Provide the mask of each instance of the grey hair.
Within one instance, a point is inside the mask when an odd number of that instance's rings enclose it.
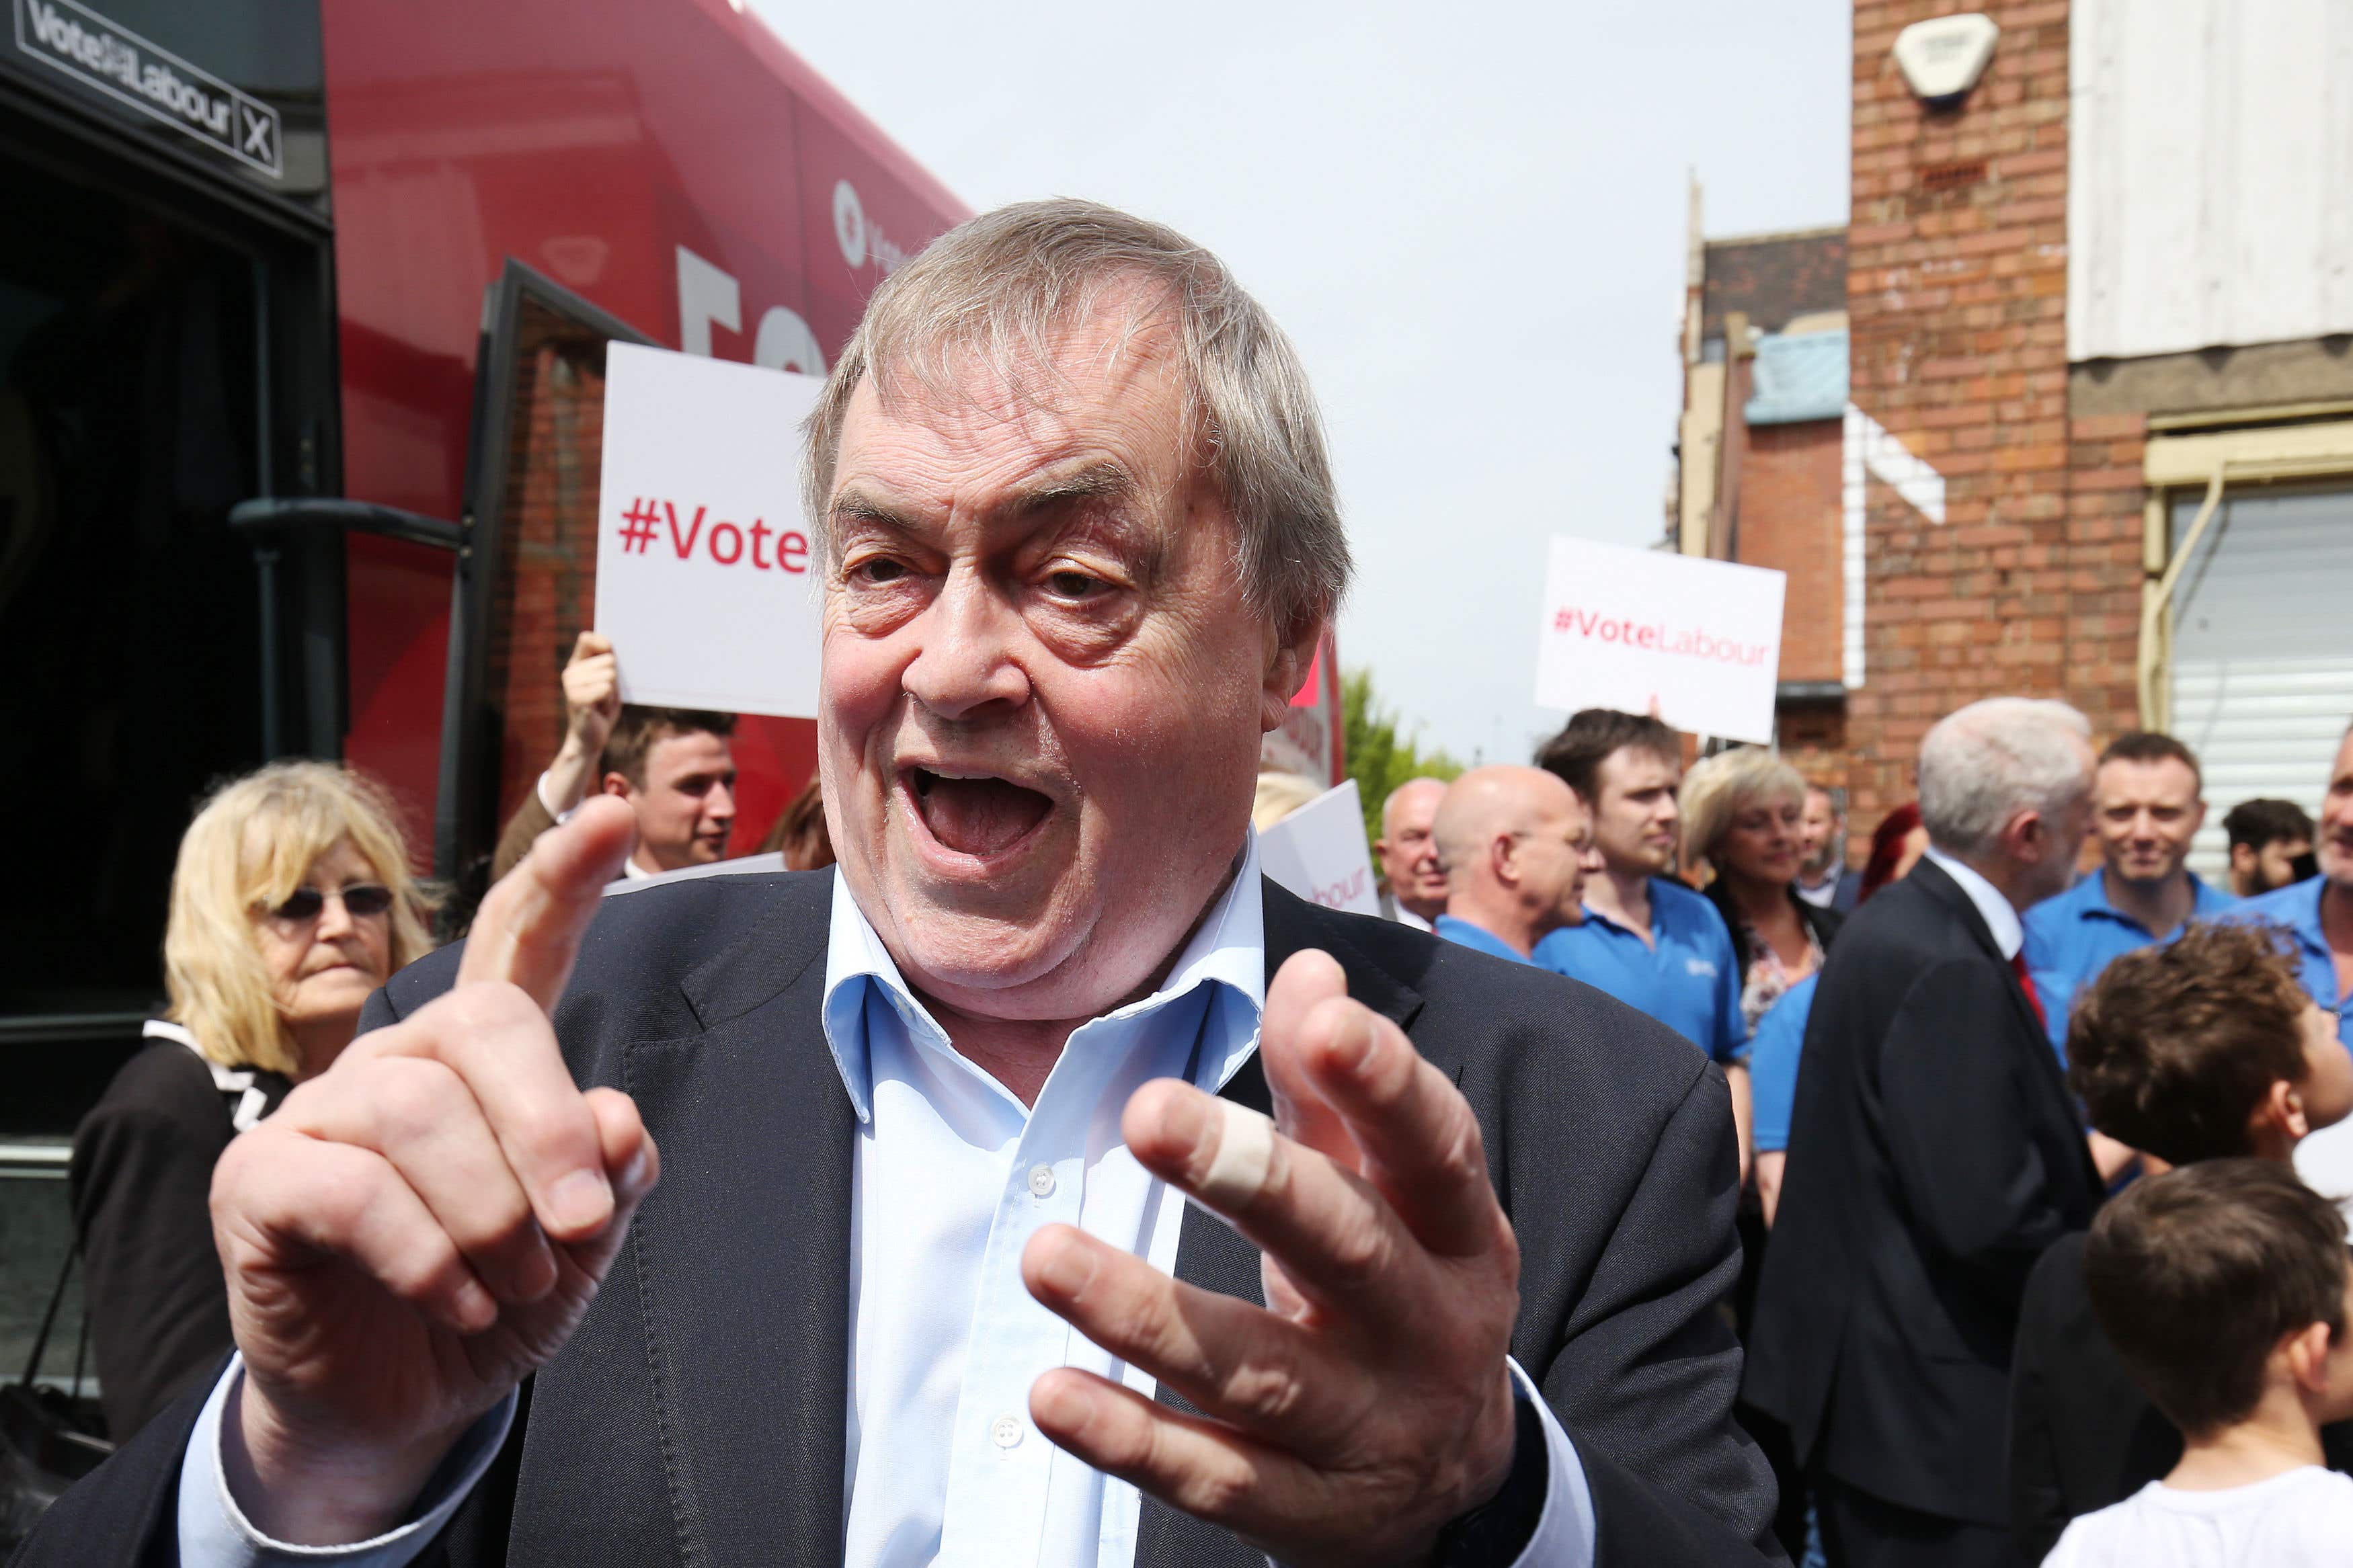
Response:
[[[831,560],[828,510],[844,421],[855,390],[871,375],[887,406],[908,377],[932,395],[955,395],[957,360],[973,353],[1013,388],[1052,363],[1056,338],[1130,291],[1139,294],[1127,332],[1166,321],[1176,327],[1187,394],[1189,437],[1239,525],[1235,563],[1247,604],[1285,634],[1335,614],[1352,572],[1319,411],[1295,347],[1213,254],[1169,228],[1090,201],[1060,199],[1012,205],[974,217],[936,239],[877,289],[805,426],[804,503],[824,558]]]
[[[1678,804],[1689,855],[1715,863],[1723,840],[1738,813],[1760,800],[1789,800],[1802,807],[1807,786],[1798,770],[1778,753],[1763,747],[1746,744],[1700,760],[1683,781]]]
[[[2006,697],[1982,700],[1956,710],[1933,727],[1922,743],[1918,772],[1918,799],[1922,820],[1936,848],[1958,858],[1991,852],[2007,824],[2021,811],[2034,811],[2050,817],[2063,811],[2091,788],[2090,722],[2077,709],[2058,700]]]

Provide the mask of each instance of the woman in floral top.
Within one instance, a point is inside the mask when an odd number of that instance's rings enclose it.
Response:
[[[1806,785],[1795,768],[1772,752],[1754,746],[1735,749],[1701,761],[1684,780],[1680,801],[1689,852],[1713,873],[1705,890],[1725,919],[1742,965],[1742,1012],[1747,1032],[1785,992],[1819,968],[1841,917],[1800,900],[1794,889],[1804,854],[1801,823]]]

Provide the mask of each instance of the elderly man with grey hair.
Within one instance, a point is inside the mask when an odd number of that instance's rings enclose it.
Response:
[[[1420,930],[1430,930],[1448,907],[1449,879],[1439,855],[1435,838],[1435,820],[1449,785],[1437,778],[1416,777],[1394,788],[1381,805],[1382,834],[1372,847],[1382,870],[1392,918]]]
[[[487,897],[469,941],[396,977],[345,1058],[223,1159],[212,1194],[239,1357],[57,1507],[24,1563],[129,1566],[174,1533],[182,1568],[282,1562],[636,1568],[659,1563],[1116,1565],[1718,1563],[1757,1560],[1772,1498],[1763,1462],[1729,1417],[1740,1353],[1713,1308],[1734,1277],[1734,1148],[1724,1079],[1668,1030],[1556,977],[1293,899],[1261,877],[1249,821],[1261,735],[1281,722],[1349,573],[1316,411],[1293,350],[1214,257],[1163,227],[1079,202],[987,213],[942,237],[879,288],[809,422],[807,496],[823,543],[820,773],[836,870],[691,881],[600,901],[630,838],[622,806],[592,800]]]
[[[2005,1452],[2010,1353],[2026,1277],[2042,1250],[2063,1233],[2088,1225],[2102,1188],[2021,958],[2022,910],[2067,887],[2090,824],[2093,757],[2084,715],[2057,701],[2003,698],[1971,704],[1936,724],[1921,745],[1917,792],[1931,844],[1922,863],[1857,912],[1823,965],[1809,1024],[1789,1131],[1790,1157],[1759,1290],[1745,1393],[1751,1404],[1788,1426],[1812,1484],[1831,1560],[1851,1567],[2013,1563]]]

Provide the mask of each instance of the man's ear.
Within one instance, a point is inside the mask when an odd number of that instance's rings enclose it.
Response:
[[[1507,888],[1517,887],[1518,879],[1515,862],[1516,838],[1511,834],[1498,834],[1489,842],[1488,852],[1493,876],[1499,885]]]
[[[2229,862],[2232,871],[2243,875],[2253,870],[2258,863],[2258,853],[2253,847],[2243,844],[2233,844],[2229,847]]]
[[[2284,1335],[2274,1353],[2285,1357],[2287,1367],[2299,1389],[2316,1394],[2326,1394],[2329,1384],[2328,1358],[2334,1336],[2327,1323],[2316,1321]]]
[[[1322,617],[1303,617],[1285,634],[1270,625],[1267,635],[1267,652],[1261,688],[1261,732],[1279,729],[1313,662],[1327,624]]]
[[[2256,1157],[2280,1159],[2291,1158],[2295,1146],[2310,1132],[2309,1120],[2298,1087],[2286,1079],[2274,1080],[2264,1097],[2249,1113],[2247,1121],[2247,1148]]]
[[[2286,1080],[2277,1080],[2273,1084],[2266,1108],[2273,1110],[2281,1128],[2299,1142],[2312,1131],[2299,1087]]]
[[[605,773],[599,783],[599,792],[628,800],[635,795],[636,791],[624,773],[615,771]]]

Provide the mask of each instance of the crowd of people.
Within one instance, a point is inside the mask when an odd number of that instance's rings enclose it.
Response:
[[[1580,711],[1532,760],[1405,784],[1382,803],[1377,850],[1390,920],[1338,914],[1262,881],[1251,826],[1299,803],[1256,764],[1320,643],[1351,568],[1311,398],[1288,342],[1208,251],[1111,208],[1055,201],[983,214],[881,284],[809,422],[808,469],[828,594],[819,770],[753,857],[737,857],[731,716],[625,706],[617,649],[583,632],[564,671],[565,733],[514,813],[465,940],[428,952],[435,907],[383,795],[346,768],[277,763],[206,800],[182,844],[164,958],[172,1006],[79,1133],[71,1174],[114,1458],[55,1505],[23,1564],[721,1562],[1527,1564],[2295,1564],[2336,1560],[2353,1538],[2353,1303],[2344,1214],[2299,1177],[2299,1149],[2353,1109],[2353,731],[2336,755],[2318,823],[2278,801],[2232,809],[2227,894],[2187,868],[2205,809],[2198,758],[2169,736],[2094,737],[2063,702],[2000,697],[1946,715],[1921,743],[1916,799],[1877,823],[1857,870],[1842,794],[1765,747],[1694,757],[1657,715]]]
[[[2291,802],[2252,799],[2228,813],[2232,889],[2208,885],[2187,864],[2206,812],[2199,759],[2173,736],[2127,732],[2094,755],[2083,716],[2057,702],[1999,699],[1958,710],[1931,731],[1919,756],[1919,798],[1887,814],[1861,871],[1849,868],[1844,796],[1764,747],[1731,747],[1683,766],[1680,739],[1653,718],[1582,711],[1526,765],[1409,782],[1385,802],[1379,855],[1398,913],[1465,947],[1584,981],[1672,1026],[1723,1067],[1738,1116],[1746,1268],[1728,1302],[1748,1352],[1742,1418],[1777,1462],[1781,1543],[1798,1562],[1842,1563],[2317,1562],[2353,1541],[2353,1485],[2272,1479],[2319,1461],[2353,1470],[2353,1418],[2342,1339],[2345,1216],[2298,1182],[2290,1161],[2302,1140],[2353,1111],[2353,732],[2336,759],[2321,831]],[[2334,1263],[2308,1255],[2313,1214],[2336,1215]],[[2189,1545],[2199,1531],[2232,1544],[2220,1559]]]

